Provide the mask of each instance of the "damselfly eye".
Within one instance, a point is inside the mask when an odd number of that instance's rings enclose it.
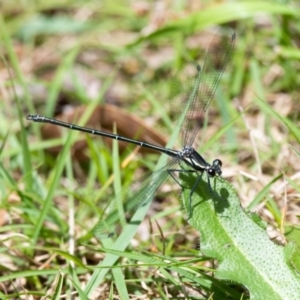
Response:
[[[210,177],[214,177],[216,174],[215,170],[211,168],[210,167],[207,171],[207,172]]]
[[[222,161],[218,159],[215,159],[213,162],[213,166],[216,167],[217,167],[221,168],[222,166]]]

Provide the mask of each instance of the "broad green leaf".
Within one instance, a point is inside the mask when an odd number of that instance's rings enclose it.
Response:
[[[187,212],[190,216],[189,223],[201,233],[201,251],[204,255],[216,259],[219,264],[216,273],[217,278],[235,282],[244,285],[249,291],[252,300],[257,299],[299,299],[300,291],[300,276],[291,264],[291,256],[295,248],[293,244],[289,244],[286,246],[280,246],[270,241],[265,230],[258,225],[244,211],[241,206],[235,190],[226,180],[222,180],[218,178],[210,179],[211,191],[208,187],[206,175],[205,173],[198,186],[192,194],[192,211],[190,215],[189,211],[190,192],[195,182],[195,177],[191,174],[181,174],[181,177],[186,187],[183,193],[183,204]]]

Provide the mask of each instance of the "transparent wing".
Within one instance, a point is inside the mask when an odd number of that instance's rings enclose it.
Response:
[[[142,178],[137,182],[132,185],[123,189],[123,190],[120,194],[116,196],[119,199],[114,199],[116,203],[123,203],[123,208],[118,208],[110,213],[105,219],[100,221],[96,226],[94,230],[94,233],[97,238],[102,239],[108,238],[110,237],[115,238],[120,235],[124,226],[129,222],[130,222],[132,217],[138,209],[146,205],[152,201],[155,192],[159,187],[167,178],[169,176],[168,169],[172,169],[178,166],[179,158],[173,158],[168,164],[161,169],[153,173],[149,176]]]
[[[233,49],[235,41],[235,32],[230,28],[222,26],[214,37],[205,54],[202,65],[195,63],[190,63],[174,77],[171,83],[171,97],[175,97],[171,104],[171,115],[182,124],[181,129],[183,146],[192,146],[195,138],[201,126],[202,126],[205,113],[215,92]]]
[[[172,94],[177,96],[171,107],[171,112],[181,125],[184,146],[191,146],[199,129],[202,125],[203,118],[217,87],[231,54],[235,40],[235,35],[233,30],[229,28],[221,28],[213,39],[204,57],[203,65],[193,64],[187,65],[187,67],[174,78],[172,85]],[[121,233],[124,226],[131,221],[132,216],[142,207],[148,204],[152,201],[155,192],[159,187],[169,176],[168,169],[180,169],[179,162],[181,158],[173,158],[165,167],[147,177],[142,178],[138,183],[134,183],[133,186],[123,189],[123,192],[116,196],[115,203],[124,203],[103,220],[100,221],[95,228],[95,235],[101,239],[111,237],[117,237]]]

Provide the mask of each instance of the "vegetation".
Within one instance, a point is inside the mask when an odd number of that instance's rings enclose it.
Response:
[[[266,291],[266,285],[257,285],[257,271],[265,264],[249,265],[239,255],[238,268],[244,271],[238,276],[223,270],[234,269],[234,258],[225,254],[233,249],[243,253],[236,243],[237,234],[255,248],[256,255],[261,252],[260,260],[271,266],[287,266],[284,278],[294,278],[293,287],[286,285],[287,291],[296,291],[299,284],[295,270],[299,270],[299,145],[300,137],[299,122],[300,44],[299,4],[295,1],[160,1],[156,2],[138,1],[11,1],[0,1],[1,106],[0,217],[1,258],[0,299],[73,298],[84,299],[260,299],[259,289]],[[98,137],[85,135],[27,121],[25,116],[37,113],[119,133],[131,138],[150,139],[161,145],[170,140],[180,150],[181,144],[174,131],[173,121],[169,115],[168,83],[176,71],[189,60],[200,60],[212,37],[211,28],[222,25],[233,27],[237,36],[235,50],[224,74],[197,144],[199,152],[210,162],[216,158],[222,159],[224,183],[217,187],[222,195],[222,188],[231,191],[227,198],[230,204],[240,201],[244,211],[230,212],[230,219],[237,218],[236,231],[214,218],[215,214],[224,221],[225,216],[217,210],[209,210],[214,205],[210,198],[204,182],[194,195],[195,213],[188,221],[186,188],[181,202],[181,187],[170,179],[156,195],[143,223],[117,241],[96,239],[94,227],[116,204],[110,200],[126,186],[155,169],[165,158],[129,145],[108,142]],[[268,233],[270,241],[254,234],[250,242],[247,228],[241,228],[245,221],[254,232]],[[279,281],[283,272],[274,275],[261,272]],[[268,247],[275,249],[273,257],[267,255]],[[271,283],[268,296],[277,289]],[[245,274],[252,274],[244,281]],[[224,268],[224,256],[228,264]],[[181,178],[188,183],[190,178]]]

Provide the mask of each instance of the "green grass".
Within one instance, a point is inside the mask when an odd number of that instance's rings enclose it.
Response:
[[[199,1],[191,1],[196,6],[186,7],[184,1],[167,2],[165,11],[157,11],[154,4],[134,1],[40,1],[38,5],[31,2],[5,1],[1,8],[0,22],[1,84],[0,168],[1,230],[1,299],[19,299],[23,295],[34,295],[38,299],[48,294],[55,299],[65,294],[70,299],[73,292],[81,299],[108,299],[114,296],[125,299],[146,295],[152,299],[225,299],[248,299],[246,288],[219,280],[213,276],[217,263],[203,256],[196,248],[198,244],[198,233],[188,226],[179,195],[180,188],[170,180],[154,200],[142,232],[132,239],[135,230],[130,229],[119,242],[98,241],[92,232],[99,219],[105,216],[107,207],[113,208],[112,196],[136,178],[154,170],[157,160],[162,166],[164,158],[151,154],[129,155],[133,147],[120,153],[115,144],[112,150],[98,138],[84,136],[65,130],[60,138],[45,140],[41,133],[41,124],[26,122],[26,114],[37,113],[52,116],[61,111],[63,102],[73,106],[80,104],[86,105],[85,113],[77,117],[79,124],[84,124],[90,119],[98,104],[110,102],[141,118],[157,132],[164,132],[176,147],[181,147],[169,117],[165,115],[169,108],[166,86],[173,73],[189,59],[199,59],[209,40],[201,34],[213,25],[225,25],[233,27],[237,35],[236,48],[211,106],[205,128],[199,136],[201,153],[209,162],[218,157],[223,161],[224,177],[235,186],[244,206],[257,211],[262,218],[284,235],[286,227],[298,232],[299,171],[299,97],[300,69],[298,44],[300,35],[299,10],[297,2],[240,1],[204,4],[200,7]],[[79,161],[73,157],[78,139],[88,141],[83,151],[89,158],[87,162]],[[61,145],[61,155],[49,155],[48,148]],[[156,222],[160,225],[164,237],[160,235]]]

